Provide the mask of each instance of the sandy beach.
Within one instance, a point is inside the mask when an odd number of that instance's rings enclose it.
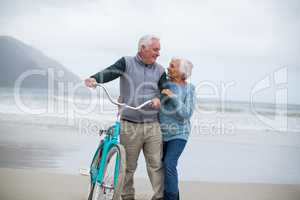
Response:
[[[8,169],[6,168],[0,168],[0,199],[3,200],[36,200],[40,199],[47,200],[82,200],[86,199],[88,182],[88,177],[79,175],[68,175],[57,173],[51,173],[38,170]],[[241,200],[239,199],[248,200],[300,200],[300,185],[261,184],[253,184],[221,183],[193,182],[180,182],[181,194],[182,200]],[[151,188],[148,181],[145,179],[136,179],[137,200],[147,200],[151,198]]]

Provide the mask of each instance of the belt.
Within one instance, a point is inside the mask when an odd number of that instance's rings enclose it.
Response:
[[[120,120],[126,121],[130,123],[139,124],[152,123],[157,122],[155,121],[141,122],[132,121],[127,119],[122,119]]]

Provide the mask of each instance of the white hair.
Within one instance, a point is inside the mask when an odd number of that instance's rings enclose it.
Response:
[[[142,48],[142,46],[148,47],[152,42],[154,40],[158,40],[159,42],[160,38],[154,35],[146,35],[142,36],[139,40],[138,45],[138,52],[140,52]]]
[[[186,79],[190,77],[192,73],[193,65],[189,60],[182,58],[174,58],[171,60],[179,60],[179,69],[182,74],[183,72],[184,78],[185,79]]]

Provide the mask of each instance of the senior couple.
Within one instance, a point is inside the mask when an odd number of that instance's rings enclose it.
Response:
[[[138,43],[138,53],[133,57],[123,57],[109,67],[85,80],[86,87],[95,87],[96,83],[105,83],[120,77],[120,100],[125,103],[131,106],[137,106],[146,101],[151,99],[151,104],[138,111],[127,109],[123,109],[121,115],[121,126],[120,143],[124,146],[126,153],[126,172],[124,186],[122,196],[123,200],[135,200],[134,176],[137,166],[137,162],[141,151],[143,151],[146,163],[148,175],[154,192],[152,200],[164,199],[165,200],[179,200],[177,165],[178,160],[187,142],[190,130],[190,118],[192,115],[195,103],[194,86],[186,81],[191,75],[193,64],[187,60],[180,58],[173,58],[169,64],[166,75],[164,68],[155,61],[160,54],[160,39],[152,35],[146,35],[141,38]]]

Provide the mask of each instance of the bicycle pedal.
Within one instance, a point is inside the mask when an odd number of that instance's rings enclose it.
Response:
[[[90,176],[90,174],[88,169],[80,168],[79,171],[80,174],[84,176]]]

